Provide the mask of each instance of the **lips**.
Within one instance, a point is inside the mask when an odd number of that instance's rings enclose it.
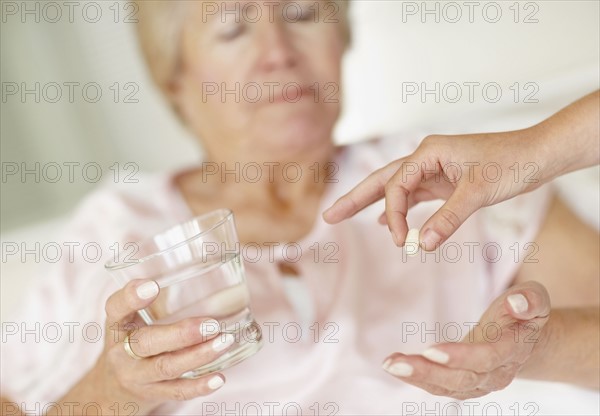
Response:
[[[295,103],[309,99],[315,100],[318,96],[319,91],[311,86],[302,86],[297,83],[288,83],[277,86],[270,90],[265,90],[261,102],[265,104]]]

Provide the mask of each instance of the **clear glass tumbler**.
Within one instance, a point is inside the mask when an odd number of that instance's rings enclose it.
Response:
[[[158,297],[150,306],[138,312],[146,324],[168,324],[190,317],[209,317],[219,321],[221,332],[235,335],[235,344],[223,355],[213,362],[185,373],[182,377],[195,377],[232,366],[257,352],[262,347],[262,335],[259,325],[255,322],[250,309],[248,292],[233,213],[225,208],[192,219],[156,235],[150,239],[137,244],[135,254],[130,247],[104,266],[121,287],[134,279],[154,279],[161,289]]]

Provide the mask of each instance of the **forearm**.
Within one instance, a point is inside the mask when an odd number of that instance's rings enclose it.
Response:
[[[73,409],[75,413],[82,412],[84,407],[89,407],[93,408],[95,413],[100,408],[103,414],[112,414],[117,409],[111,409],[112,403],[103,395],[100,389],[95,389],[91,387],[93,384],[89,373],[81,380],[63,397],[57,401],[57,407],[51,409],[43,416],[50,416],[59,415],[70,406],[75,406]],[[119,413],[123,410],[119,407]]]
[[[133,403],[126,407],[127,403],[120,402],[115,399],[109,398],[99,386],[96,380],[97,369],[95,368],[89,372],[63,397],[59,400],[48,402],[39,402],[34,406],[31,404],[18,403],[6,397],[0,397],[1,408],[0,415],[13,416],[19,416],[27,414],[34,408],[37,409],[36,413],[41,411],[44,416],[50,416],[66,414],[86,414],[86,413],[107,415],[122,414],[139,414],[137,404]]]
[[[0,399],[1,410],[0,413],[1,415],[10,416],[21,416],[25,415],[21,412],[19,405],[13,401],[7,398],[2,396]]]
[[[534,133],[536,145],[539,150],[537,157],[542,161],[541,166],[543,172],[542,181],[547,182],[558,176],[580,169],[596,165],[600,162],[600,92],[596,91],[573,103],[541,123],[531,128]]]
[[[57,406],[48,410],[44,416],[64,415],[69,406],[72,410],[71,414],[95,413],[101,409],[103,415],[127,414],[145,415],[152,409],[145,406],[141,406],[130,398],[114,394],[108,393],[106,388],[102,388],[102,378],[99,373],[104,370],[97,365],[89,372],[63,397],[57,401]]]
[[[520,377],[543,380],[563,382],[596,389],[600,389],[600,311],[598,307],[590,307],[586,308],[560,309],[552,310],[549,320],[540,332],[531,357],[519,373]]]
[[[42,410],[44,416],[50,416],[68,414],[93,414],[104,415],[127,414],[139,414],[133,411],[137,410],[136,404],[125,407],[124,403],[112,402],[100,398],[98,393],[87,387],[84,383],[79,383],[64,397],[58,401],[46,402],[40,402],[33,404],[16,403],[15,401],[5,397],[0,397],[1,410],[0,415],[7,416],[23,416],[30,413],[33,409],[37,409],[36,414]]]

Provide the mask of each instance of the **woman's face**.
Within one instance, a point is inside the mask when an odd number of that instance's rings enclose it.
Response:
[[[199,136],[209,157],[218,160],[276,161],[303,157],[318,157],[319,153],[331,148],[332,130],[340,112],[340,65],[346,42],[342,27],[342,15],[336,4],[328,1],[284,1],[275,2],[249,1],[221,2],[191,2],[182,35],[182,66],[174,86],[174,99],[182,115],[195,134]]]

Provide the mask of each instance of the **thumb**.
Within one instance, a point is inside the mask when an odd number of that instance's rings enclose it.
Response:
[[[529,320],[537,318],[545,318],[549,315],[551,307],[550,297],[545,287],[539,283],[534,281],[529,281],[515,286],[508,292],[504,302],[507,312],[514,318],[518,320]]]
[[[427,251],[431,251],[436,249],[454,233],[466,220],[471,215],[482,206],[476,203],[472,195],[468,195],[466,191],[462,191],[457,188],[443,206],[423,225],[420,237],[420,246]]]

